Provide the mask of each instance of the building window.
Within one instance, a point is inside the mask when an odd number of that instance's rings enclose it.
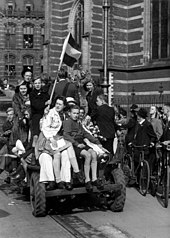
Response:
[[[7,23],[9,24],[6,24],[5,29],[6,38],[5,43],[5,47],[11,49],[15,49],[16,45],[16,27],[15,25],[10,23],[11,24]]]
[[[77,10],[75,16],[74,24],[75,36],[74,34],[75,40],[80,47],[81,49],[82,41],[82,37],[84,34],[84,1],[81,0],[78,5],[77,8]],[[80,66],[81,64],[81,56],[78,63]]]
[[[23,69],[29,69],[27,68],[31,69],[32,73],[33,71],[33,63],[34,59],[33,56],[27,55],[23,57]]]
[[[25,25],[27,26],[24,26],[23,39],[23,48],[27,49],[28,48],[33,48],[33,36],[34,30],[33,26],[27,25],[29,26]]]
[[[16,0],[8,0],[8,2],[6,4],[6,9],[8,16],[11,16],[13,13],[15,9],[16,4],[15,1]]]
[[[170,4],[169,0],[152,0],[152,12],[151,16],[152,22],[152,59],[154,60],[158,60],[165,59],[169,57],[170,57],[170,30],[167,29],[170,29],[170,19],[168,19],[168,18],[170,14]]]
[[[5,56],[5,70],[4,75],[10,78],[15,78],[16,72],[15,70],[16,58],[14,55],[8,54]]]
[[[8,4],[7,8],[8,12],[12,12],[14,10],[14,6],[13,3],[8,3]]]
[[[41,56],[41,73],[43,73],[43,63],[44,65],[43,60],[43,56]]]
[[[33,12],[33,6],[30,2],[29,4],[25,4],[25,8],[26,14],[30,14],[31,12],[32,10]]]

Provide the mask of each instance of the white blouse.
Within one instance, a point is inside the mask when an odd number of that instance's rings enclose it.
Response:
[[[47,139],[53,138],[53,136],[57,135],[57,134],[59,131],[62,125],[62,122],[58,112],[56,111],[55,107],[51,109],[50,109],[49,113],[45,116],[43,118],[41,122],[41,130],[46,138]]]

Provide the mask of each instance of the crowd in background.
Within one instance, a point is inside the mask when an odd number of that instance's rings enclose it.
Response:
[[[92,79],[87,77],[83,70],[80,79],[69,76],[63,68],[58,73],[58,82],[54,88],[47,75],[42,75],[33,77],[30,69],[27,69],[22,72],[22,78],[14,89],[5,78],[1,86],[1,91],[8,89],[13,90],[12,107],[6,110],[7,119],[3,126],[3,134],[0,141],[1,145],[0,156],[0,172],[7,170],[10,175],[6,181],[25,178],[25,173],[29,162],[38,160],[41,168],[40,173],[40,182],[48,182],[48,189],[58,188],[65,188],[72,190],[70,168],[73,168],[74,175],[80,182],[84,179],[80,172],[81,162],[79,159],[82,155],[85,158],[84,167],[86,190],[91,191],[93,186],[103,187],[97,177],[97,155],[101,153],[110,153],[115,159],[117,145],[116,142],[123,143],[126,150],[128,150],[128,144],[132,142],[138,145],[148,145],[153,144],[153,146],[161,140],[166,141],[170,140],[170,104],[166,104],[163,108],[158,108],[152,104],[148,112],[145,108],[140,108],[135,104],[131,105],[130,110],[131,115],[127,118],[127,111],[121,107],[109,106],[107,102],[107,97],[104,95],[101,87],[95,85]],[[145,154],[146,158],[149,162],[150,167],[154,172],[155,156],[155,151],[151,149],[146,149]],[[81,107],[80,93],[86,96],[87,107]],[[60,142],[60,147],[56,146],[56,141]],[[90,169],[92,172],[92,182],[90,178]],[[45,169],[48,168],[48,173]]]

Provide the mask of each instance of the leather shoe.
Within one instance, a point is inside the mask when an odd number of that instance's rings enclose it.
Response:
[[[66,191],[67,190],[71,191],[73,188],[71,183],[67,182],[65,184]]]
[[[86,184],[85,182],[85,186],[88,193],[89,191],[89,193],[93,191],[93,187],[90,181],[89,180]]]
[[[98,180],[93,181],[92,184],[92,185],[97,187],[99,190],[103,190],[104,189],[104,185],[102,181],[103,180],[96,179]]]
[[[47,192],[48,191],[56,189],[56,185],[55,181],[51,181],[49,182],[48,183],[48,184],[46,188]]]
[[[65,185],[64,182],[60,181],[62,182],[57,183],[57,188],[60,189],[65,189]]]
[[[84,177],[81,172],[80,172],[75,173],[74,171],[73,176],[73,178],[77,179],[80,183],[84,183]]]

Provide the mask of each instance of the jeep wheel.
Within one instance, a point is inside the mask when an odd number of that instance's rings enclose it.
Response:
[[[113,179],[115,184],[121,184],[122,186],[120,193],[116,196],[114,196],[114,198],[110,204],[110,206],[109,206],[111,211],[115,212],[119,212],[123,211],[124,206],[126,198],[126,184],[124,175],[123,171],[119,168],[115,168],[117,169],[113,169],[111,173],[112,179]]]
[[[37,172],[32,172],[30,180],[30,199],[32,210],[33,215],[36,217],[42,217],[46,215],[46,201],[45,188],[45,184],[39,182],[39,173]]]

